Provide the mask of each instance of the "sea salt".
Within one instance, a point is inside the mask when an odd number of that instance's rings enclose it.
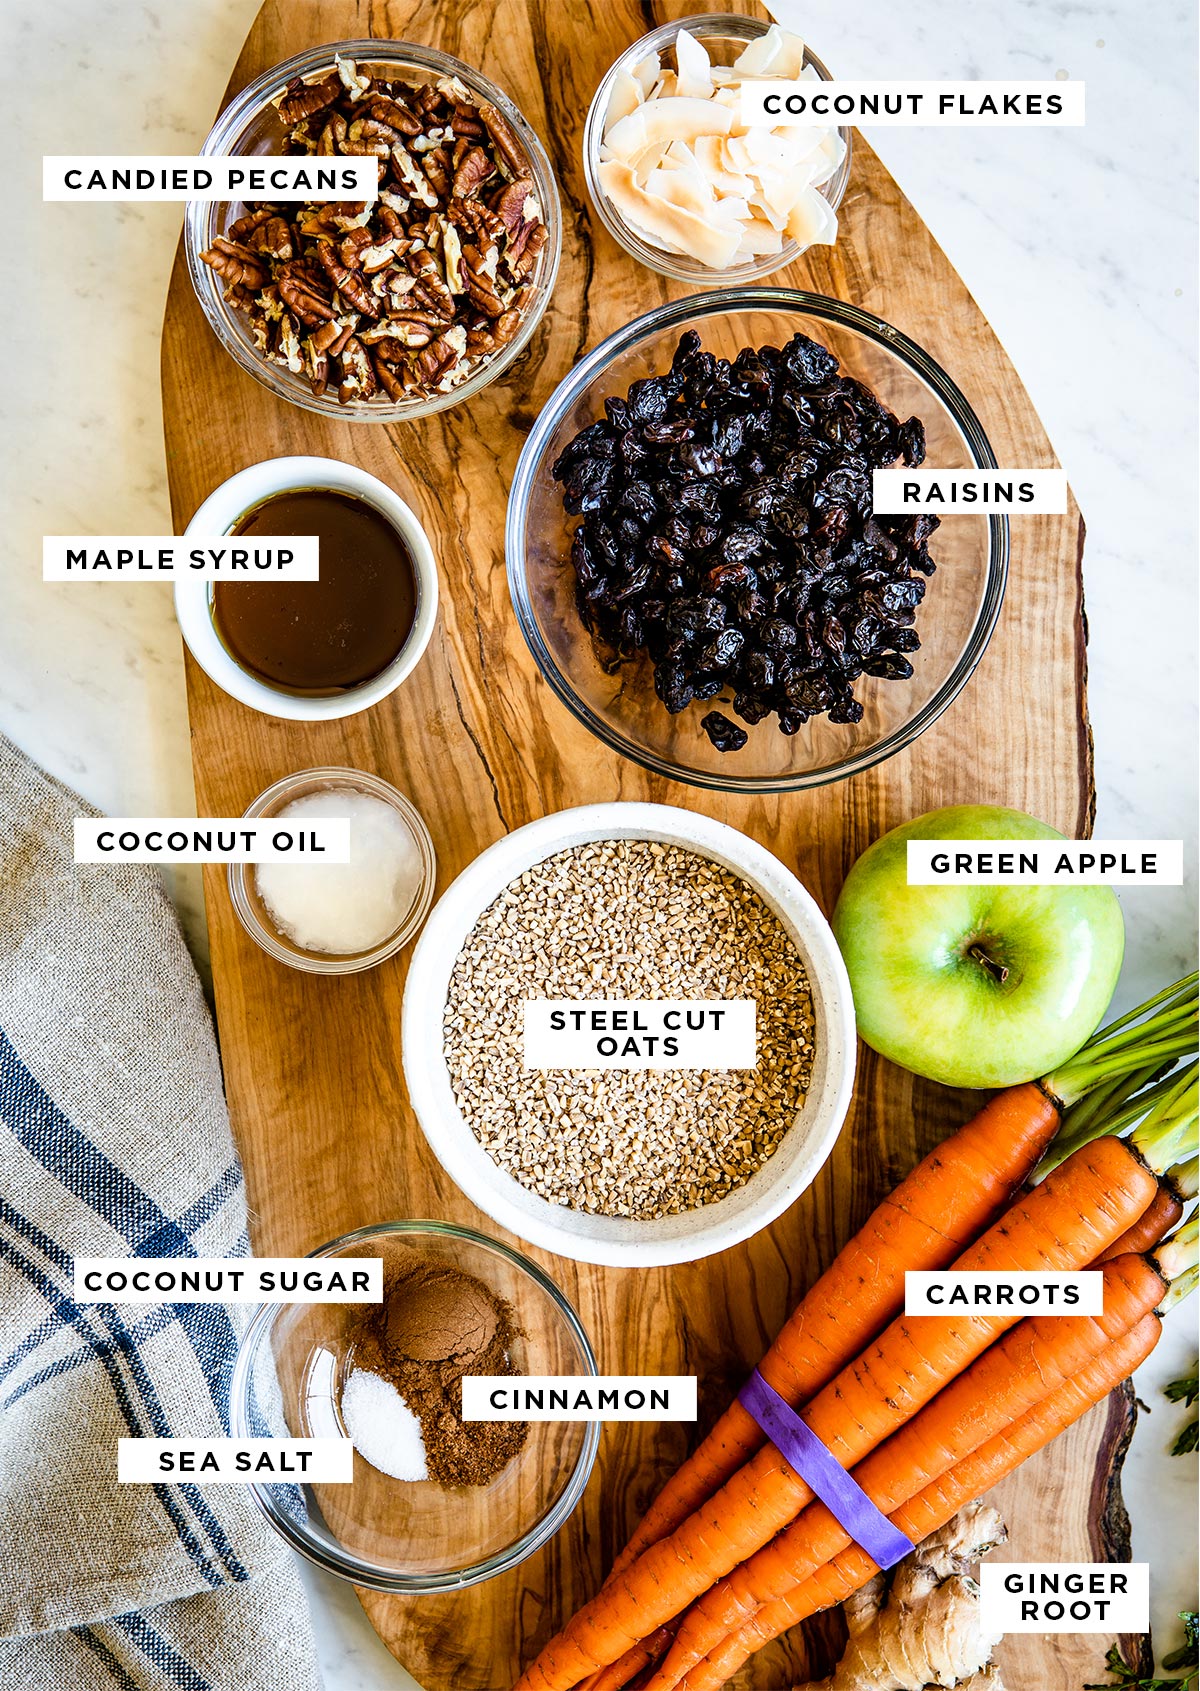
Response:
[[[322,818],[349,818],[350,860],[345,864],[319,863],[312,860],[258,865],[254,873],[257,889],[275,926],[298,946],[313,952],[348,954],[372,950],[396,932],[414,903],[423,873],[419,848],[404,818],[387,802],[356,790],[344,789],[315,791],[291,802],[278,813],[281,820],[305,822]]]
[[[398,1480],[414,1481],[428,1479],[426,1455],[419,1421],[393,1384],[382,1376],[359,1368],[350,1373],[341,1395],[341,1414],[356,1451],[374,1468]]]

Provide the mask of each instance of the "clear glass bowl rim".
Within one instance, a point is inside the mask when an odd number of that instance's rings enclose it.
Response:
[[[450,1574],[424,1575],[398,1574],[306,1537],[291,1518],[276,1508],[267,1486],[252,1484],[249,1489],[262,1514],[291,1547],[317,1566],[368,1589],[388,1593],[435,1593],[457,1590],[478,1584],[519,1564],[559,1531],[576,1507],[588,1483],[599,1447],[600,1423],[587,1422],[583,1444],[570,1479],[561,1496],[543,1518],[506,1549]],[[435,1220],[408,1219],[360,1227],[306,1254],[311,1258],[327,1257],[380,1239],[429,1234],[491,1250],[534,1281],[565,1320],[584,1361],[583,1376],[597,1376],[596,1356],[576,1311],[558,1287],[536,1263],[503,1242],[464,1225]],[[244,1409],[253,1362],[274,1321],[288,1305],[268,1304],[255,1308],[237,1351],[230,1391],[231,1435],[237,1439],[251,1436]]]
[[[226,352],[243,369],[279,397],[317,414],[354,422],[392,423],[432,415],[477,394],[511,365],[529,343],[553,295],[561,256],[562,228],[561,200],[553,167],[536,132],[513,101],[482,72],[441,50],[406,41],[363,38],[322,44],[294,55],[255,77],[221,112],[199,152],[220,155],[233,149],[247,122],[268,103],[269,94],[295,76],[307,77],[333,65],[334,55],[457,77],[497,106],[510,122],[531,160],[550,237],[543,252],[535,297],[514,339],[473,375],[448,391],[416,402],[340,405],[336,400],[314,395],[305,381],[256,356],[230,329],[227,319],[230,311],[199,255],[206,241],[205,225],[211,208],[207,202],[189,201],[185,207],[184,244],[189,276],[204,316]]]
[[[830,784],[874,766],[912,744],[954,701],[974,672],[993,634],[1006,589],[1010,552],[1009,517],[990,514],[987,577],[983,600],[968,642],[948,678],[920,711],[879,743],[833,767],[776,777],[723,777],[714,771],[686,770],[621,736],[579,697],[545,645],[532,608],[525,567],[526,524],[535,468],[549,436],[594,377],[647,335],[684,325],[688,319],[755,309],[795,312],[856,331],[895,355],[934,390],[961,431],[977,468],[997,468],[997,460],[983,427],[965,396],[939,364],[914,340],[864,309],[828,296],[780,287],[737,287],[690,295],[654,308],[608,336],[567,374],[545,403],[523,447],[515,471],[506,514],[505,541],[509,589],[521,631],[545,681],[570,712],[606,746],[656,774],[707,790],[736,793],[781,793]]]
[[[702,38],[715,34],[751,42],[762,37],[776,20],[764,20],[738,14],[705,13],[677,19],[657,26],[622,52],[604,75],[589,106],[583,131],[582,156],[586,184],[591,202],[609,234],[630,256],[655,272],[694,286],[760,282],[799,258],[809,248],[789,239],[778,254],[766,254],[722,271],[712,269],[687,256],[656,247],[639,237],[611,205],[596,179],[604,120],[613,82],[619,70],[651,51],[659,52],[672,44],[680,27]],[[841,163],[824,187],[830,204],[836,212],[844,196],[852,166],[852,129],[837,125],[845,150]],[[804,65],[816,70],[821,81],[833,81],[832,74],[805,42]]]
[[[437,869],[435,848],[424,818],[408,798],[385,779],[370,772],[342,766],[322,766],[296,771],[279,779],[263,790],[243,813],[243,820],[268,815],[274,802],[286,800],[299,787],[324,782],[332,786],[352,786],[393,806],[409,825],[421,857],[422,885],[407,917],[396,932],[371,951],[355,954],[320,954],[289,950],[259,919],[249,898],[246,871],[251,865],[230,862],[227,870],[228,888],[234,911],[246,932],[275,960],[304,972],[322,975],[347,975],[375,967],[397,953],[414,937],[431,909]]]

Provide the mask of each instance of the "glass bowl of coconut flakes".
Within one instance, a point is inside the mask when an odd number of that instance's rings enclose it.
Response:
[[[606,229],[626,252],[658,273],[699,286],[759,281],[790,263],[813,244],[832,244],[837,238],[837,212],[850,172],[850,129],[816,124],[742,125],[738,113],[741,86],[756,79],[831,81],[826,67],[796,35],[756,19],[725,14],[699,16],[660,26],[631,45],[611,67],[592,99],[584,131],[583,160],[590,196]]]

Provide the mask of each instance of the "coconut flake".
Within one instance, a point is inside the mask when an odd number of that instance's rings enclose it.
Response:
[[[835,126],[744,124],[741,117],[741,84],[756,77],[816,79],[816,70],[804,66],[804,46],[800,38],[774,25],[746,46],[732,67],[712,65],[704,42],[682,27],[676,33],[674,69],[653,53],[616,77],[607,110],[598,181],[617,209],[643,239],[718,270],[740,259],[782,252],[785,238],[805,245],[836,240],[837,215],[816,189],[836,172],[846,149]]]
[[[606,131],[622,118],[627,116],[645,101],[646,94],[638,80],[628,72],[622,71],[615,77],[605,119]]]
[[[713,87],[711,64],[707,51],[698,39],[682,27],[677,33],[675,42],[677,66],[677,89],[680,96],[706,98],[711,95]]]
[[[630,168],[616,159],[600,164],[598,175],[600,185],[632,228],[651,244],[696,257],[698,261],[714,269],[726,269],[733,260],[739,237],[737,230],[723,230],[664,199],[646,192],[636,181]]]

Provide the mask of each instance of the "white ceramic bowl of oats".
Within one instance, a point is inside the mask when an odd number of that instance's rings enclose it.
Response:
[[[554,813],[511,833],[477,857],[448,888],[430,915],[412,958],[401,1019],[405,1074],[416,1117],[436,1157],[464,1193],[487,1215],[525,1241],[567,1258],[617,1267],[694,1261],[746,1239],[777,1218],[809,1187],[832,1149],[849,1107],[855,1064],[855,1025],[850,984],[829,924],[798,878],[768,849],[725,823],[676,807],[624,801]],[[540,1068],[527,1065],[522,1037],[526,1000],[747,1000],[756,1004],[754,1068]]]

